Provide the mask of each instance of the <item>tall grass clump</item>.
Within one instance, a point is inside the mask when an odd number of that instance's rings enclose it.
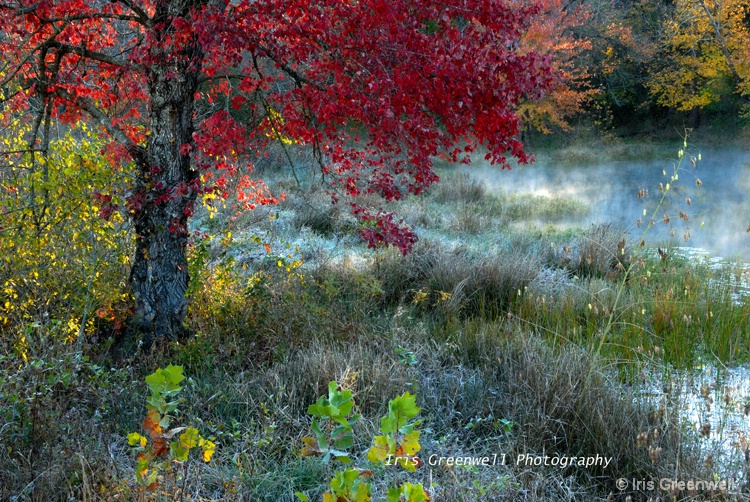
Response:
[[[414,474],[414,482],[422,482],[434,497],[447,500],[569,500],[568,488],[575,487],[576,500],[592,500],[617,491],[614,482],[619,477],[660,479],[674,474],[673,467],[679,464],[681,476],[696,476],[702,465],[681,433],[676,415],[641,403],[584,350],[571,346],[555,349],[530,334],[515,319],[490,322],[470,318],[438,332],[405,322],[376,335],[369,333],[345,343],[334,340],[315,340],[255,371],[234,372],[230,377],[207,367],[193,376],[198,382],[185,398],[190,402],[211,404],[190,409],[200,419],[201,429],[220,437],[217,466],[202,473],[203,487],[197,486],[196,496],[211,486],[231,486],[230,500],[293,500],[292,492],[323,493],[326,476],[320,463],[295,458],[310,425],[305,412],[332,379],[353,392],[361,418],[355,428],[352,451],[366,451],[378,426],[377,418],[387,412],[387,400],[404,390],[416,390],[424,421],[421,439],[423,460],[431,455],[456,456],[507,454],[508,463],[469,471],[422,467]],[[588,456],[597,454],[613,458],[609,466],[588,469],[517,465],[517,456]],[[587,387],[582,383],[589,372],[592,376]],[[375,484],[373,491],[385,491],[385,486]]]
[[[388,306],[412,304],[421,310],[464,317],[477,316],[493,318],[506,312],[537,275],[540,263],[535,255],[524,251],[504,248],[486,251],[476,251],[460,246],[448,250],[436,242],[420,241],[411,254],[405,257],[397,256],[395,252],[387,251],[378,256],[373,266],[373,273],[380,283],[383,291],[383,302]]]
[[[359,314],[365,305],[354,302],[332,301],[331,297],[338,286],[334,278],[310,275],[303,270],[304,261],[293,253],[281,256],[268,255],[252,268],[237,265],[228,259],[217,263],[205,263],[196,272],[191,287],[194,300],[191,304],[188,320],[196,336],[181,347],[180,352],[186,359],[179,362],[191,369],[207,364],[243,367],[273,359],[314,339],[345,339],[358,329],[359,324],[368,318]],[[357,297],[363,299],[367,294],[363,292]]]
[[[295,228],[300,229],[306,227],[321,235],[330,236],[341,230],[343,226],[339,207],[330,203],[330,200],[326,205],[325,201],[299,199],[295,205],[294,210],[293,224]]]
[[[485,196],[487,192],[486,186],[482,181],[475,178],[466,173],[456,172],[450,172],[441,176],[441,181],[431,187],[428,196],[435,202],[444,204],[447,203],[463,203],[468,204],[480,202]]]
[[[63,500],[94,500],[98,494],[106,493],[111,500],[121,497],[125,487],[119,471],[119,462],[110,454],[122,446],[119,433],[135,426],[138,420],[128,398],[139,395],[132,383],[132,368],[107,368],[96,363],[64,339],[64,328],[58,321],[39,324],[25,330],[23,352],[0,353],[0,486],[0,497],[4,500],[32,501]]]
[[[499,217],[508,221],[526,221],[538,219],[548,221],[554,221],[569,218],[581,218],[587,215],[590,209],[585,203],[579,200],[566,197],[553,196],[551,197],[521,193],[503,193],[494,194],[490,199],[494,213]]]
[[[550,267],[568,270],[572,274],[579,277],[612,277],[626,270],[631,265],[632,246],[628,241],[628,236],[625,230],[612,224],[606,223],[593,225],[588,229],[566,243],[553,245],[545,251],[545,264]]]

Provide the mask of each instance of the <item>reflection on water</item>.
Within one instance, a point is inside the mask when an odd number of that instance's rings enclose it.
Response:
[[[712,453],[721,452],[721,458],[714,458],[714,466],[724,479],[741,479],[750,453],[750,369],[746,366],[727,368],[711,364],[704,364],[693,369],[689,374],[682,372],[668,377],[652,375],[641,396],[656,408],[663,407],[671,411],[677,411],[683,419],[685,430],[694,432],[700,446],[702,460],[709,460]]]
[[[552,197],[570,197],[586,202],[593,209],[587,219],[578,222],[583,225],[599,221],[616,222],[630,230],[633,237],[640,237],[646,226],[637,227],[637,218],[643,218],[643,210],[647,209],[650,217],[660,197],[659,184],[671,183],[670,194],[654,217],[656,225],[645,235],[647,243],[656,244],[668,240],[675,245],[686,245],[703,248],[715,255],[740,257],[750,261],[750,235],[747,231],[750,217],[750,151],[709,149],[701,151],[702,160],[693,168],[687,155],[678,169],[678,181],[669,181],[678,163],[676,155],[674,160],[605,162],[599,165],[571,166],[558,164],[553,155],[543,157],[533,165],[517,166],[510,171],[487,165],[464,168],[474,176],[484,181],[490,190],[527,193]],[[640,189],[648,190],[648,197],[638,199]],[[670,225],[664,225],[665,213],[670,221]],[[686,216],[687,222],[680,218],[680,211]],[[691,237],[687,240],[683,239],[687,231]]]

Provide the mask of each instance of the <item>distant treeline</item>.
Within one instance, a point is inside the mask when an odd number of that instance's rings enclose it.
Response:
[[[524,41],[529,50],[548,52],[562,77],[556,90],[538,102],[524,104],[521,111],[528,131],[548,132],[569,129],[579,122],[615,130],[622,135],[661,130],[676,125],[694,128],[709,124],[724,128],[744,125],[750,116],[750,0],[541,0],[541,10],[534,18]]]

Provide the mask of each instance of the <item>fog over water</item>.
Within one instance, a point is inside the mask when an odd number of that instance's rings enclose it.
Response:
[[[461,168],[486,184],[489,192],[512,192],[577,199],[590,206],[590,214],[583,219],[562,223],[584,226],[597,222],[611,222],[621,225],[628,230],[633,241],[644,237],[648,245],[662,245],[667,240],[676,246],[702,248],[715,256],[736,257],[750,263],[750,147],[746,149],[703,149],[697,167],[693,169],[688,153],[679,166],[678,181],[670,181],[679,159],[668,160],[603,162],[595,165],[574,166],[556,161],[553,154],[541,156],[535,164],[515,167],[510,171],[503,171],[496,166],[482,165]],[[687,429],[697,437],[703,424],[711,424],[711,438],[697,441],[705,451],[722,451],[721,457],[717,457],[717,470],[723,477],[731,477],[745,469],[745,453],[737,446],[750,437],[750,427],[745,406],[750,395],[750,367],[744,366],[728,369],[720,365],[708,364],[682,372],[675,372],[671,377],[655,375],[652,385],[646,384],[642,391],[656,406],[666,401],[679,410]],[[660,197],[659,183],[672,185],[663,207],[654,215],[653,211]],[[664,213],[668,214],[675,236],[670,238],[670,226],[664,224]],[[707,406],[704,394],[713,396],[714,407]],[[655,225],[644,234],[648,221],[653,214]],[[750,295],[750,286],[744,282],[739,289]],[[639,199],[640,189],[648,190],[650,196]],[[687,222],[680,218],[680,210],[690,216]],[[689,227],[690,237],[686,242],[682,236]],[[666,384],[677,393],[663,391]],[[641,228],[636,227],[638,218],[643,218]],[[686,203],[686,196],[691,199],[691,206]],[[642,216],[645,208],[649,217]],[[701,186],[695,186],[699,178]]]
[[[516,166],[509,171],[485,164],[461,168],[484,181],[490,191],[527,193],[552,197],[567,197],[580,200],[590,205],[591,211],[586,219],[569,222],[581,226],[596,222],[611,222],[619,224],[630,231],[631,238],[640,239],[660,197],[659,184],[671,183],[671,188],[663,207],[653,216],[655,226],[645,234],[647,244],[660,245],[668,241],[677,246],[703,247],[714,255],[750,260],[750,235],[747,231],[750,220],[750,150],[728,149],[703,149],[697,167],[693,168],[689,159],[690,153],[697,155],[697,151],[687,153],[679,166],[678,181],[670,181],[678,162],[677,156],[673,159],[660,160],[604,162],[596,165],[572,166],[556,160],[554,154],[544,155],[531,165]],[[648,190],[649,196],[639,199],[640,189]],[[689,216],[687,223],[680,217],[680,211]],[[670,218],[670,225],[664,224],[665,214]],[[689,231],[690,239],[684,240],[685,231]],[[641,228],[636,227],[638,218],[642,219]],[[643,209],[648,209],[648,217],[643,216]],[[691,205],[686,204],[686,197],[690,197]],[[670,230],[674,230],[674,237],[670,237]],[[701,186],[696,186],[696,180],[700,180]]]

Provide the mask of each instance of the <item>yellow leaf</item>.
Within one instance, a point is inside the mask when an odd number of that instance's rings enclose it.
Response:
[[[214,442],[200,438],[199,444],[203,451],[203,459],[206,463],[210,462],[212,457],[214,454],[216,449],[216,445]]]
[[[371,462],[376,463],[384,462],[388,456],[388,455],[393,453],[389,445],[385,436],[375,436],[373,440],[373,445],[368,452],[367,457]]]

